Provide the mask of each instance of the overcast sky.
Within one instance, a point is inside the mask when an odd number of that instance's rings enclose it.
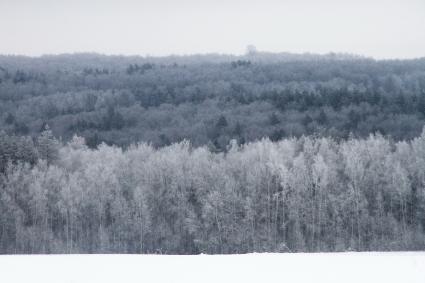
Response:
[[[255,45],[258,50],[277,52],[316,53],[345,52],[381,58],[412,58],[425,56],[425,0],[243,0],[43,0],[0,0],[0,54],[17,54],[34,55],[79,52],[96,52],[108,54],[155,55],[210,53],[214,52],[240,54],[245,52],[245,47],[249,44]]]

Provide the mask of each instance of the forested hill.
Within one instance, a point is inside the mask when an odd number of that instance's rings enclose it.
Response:
[[[351,133],[355,136],[364,137],[375,131],[390,136],[396,140],[410,139],[419,135],[425,122],[425,59],[381,61],[350,55],[338,54],[319,55],[309,54],[277,54],[257,52],[242,56],[214,55],[173,56],[160,58],[144,57],[105,56],[94,54],[85,54],[46,56],[35,58],[15,56],[0,56],[0,129],[9,134],[38,136],[47,123],[56,137],[68,140],[75,134],[85,137],[88,145],[94,147],[103,141],[109,144],[126,145],[141,141],[151,142],[156,147],[187,139],[195,146],[208,144],[212,150],[224,150],[232,138],[241,143],[267,137],[274,141],[287,137],[315,134],[337,138],[347,138]]]

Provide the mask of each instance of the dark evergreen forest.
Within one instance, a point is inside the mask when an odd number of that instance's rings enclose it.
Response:
[[[168,57],[161,58],[106,56],[91,54],[48,56],[36,58],[8,56],[0,56],[0,128],[10,134],[37,136],[48,123],[55,136],[67,142],[74,134],[84,137],[88,145],[94,148],[102,142],[122,146],[141,141],[148,142],[155,146],[164,146],[187,139],[195,146],[206,145],[217,151],[224,151],[231,139],[235,139],[241,144],[267,137],[274,141],[284,138],[315,134],[345,140],[351,133],[357,137],[366,137],[371,133],[379,132],[396,140],[410,139],[419,135],[425,122],[425,59],[382,61],[342,54],[314,55],[273,54],[257,52],[241,56],[216,55]]]

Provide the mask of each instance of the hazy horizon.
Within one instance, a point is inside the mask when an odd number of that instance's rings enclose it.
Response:
[[[174,54],[176,53],[154,55],[150,54],[131,54],[109,53],[105,53],[94,51],[61,52],[57,53],[49,53],[33,55],[21,54],[14,54],[0,53],[0,56],[14,56],[18,57],[39,58],[48,56],[85,55],[92,55],[118,57],[131,57],[154,58],[181,57],[200,56],[208,56],[212,55],[221,56],[233,56],[238,57],[247,55],[246,48],[244,52],[236,53],[226,53],[210,52],[200,53]],[[308,52],[309,51],[303,52],[275,51],[260,50],[256,50],[258,54],[265,54],[278,55],[282,54],[295,55],[311,55],[324,56],[332,54],[340,55],[355,56],[362,58],[377,60],[388,60],[385,58],[375,58],[371,56],[367,56],[362,54],[358,54],[345,52],[331,51],[322,53]],[[424,56],[408,58],[401,58],[403,59],[418,59],[425,58],[425,54]],[[400,58],[391,58],[395,60],[399,60]]]
[[[0,48],[0,54],[34,56],[76,53],[97,53],[106,55],[145,56],[160,57],[174,55],[212,54],[210,53],[239,55],[244,54],[246,46],[252,44],[260,51],[274,52],[326,54],[331,52],[354,54],[377,59],[405,59],[425,57],[425,1],[417,0],[378,0],[371,3],[365,0],[352,1],[348,0],[325,0],[321,1],[299,0],[231,1],[193,0],[174,1],[168,0],[124,0],[120,1],[108,0],[76,1],[54,0],[0,0],[0,37],[2,41]]]

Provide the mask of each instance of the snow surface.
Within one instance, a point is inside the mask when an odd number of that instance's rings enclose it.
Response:
[[[324,282],[328,283],[337,282],[353,282],[357,283],[370,282],[398,283],[425,282],[425,252],[391,252],[389,253],[329,253],[307,254],[257,254],[235,255],[164,256],[158,255],[50,255],[28,256],[0,256],[0,281],[9,283],[18,282],[68,283],[81,282],[95,283],[124,282],[183,282],[187,283],[212,282],[218,283],[225,282]]]

